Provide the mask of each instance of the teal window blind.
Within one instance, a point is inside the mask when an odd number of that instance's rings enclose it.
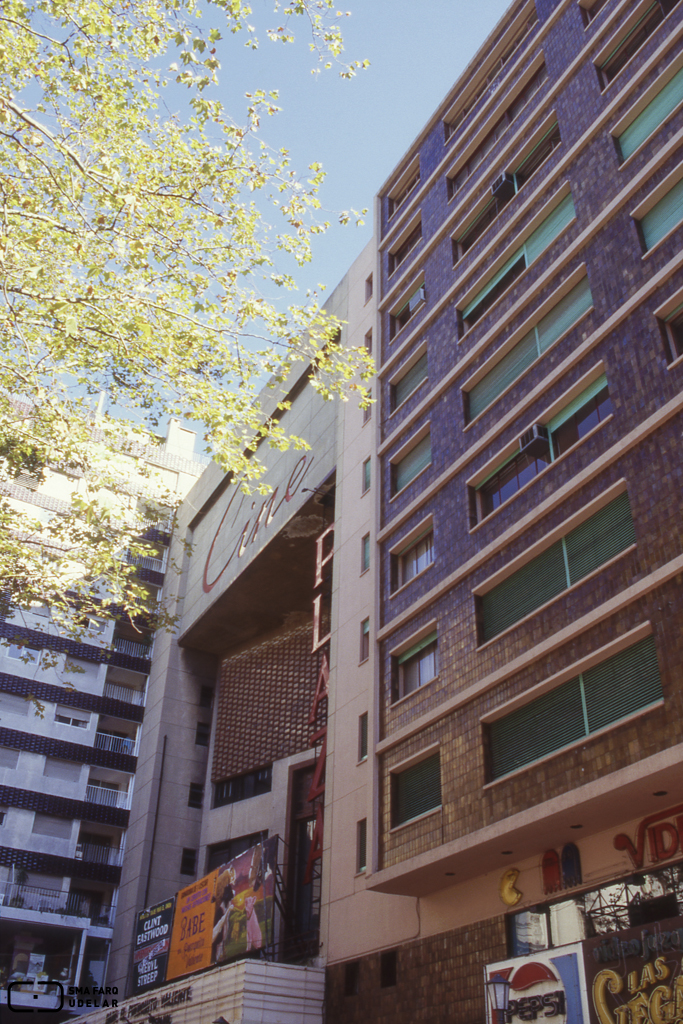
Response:
[[[580,580],[635,542],[635,535],[628,495],[624,492],[561,539],[500,583],[481,598],[482,625],[482,638],[484,642],[494,637]]]
[[[429,433],[402,459],[393,465],[393,494],[397,493],[410,483],[431,461],[431,439]]]
[[[568,225],[575,217],[575,210],[571,195],[567,195],[530,236],[526,240],[523,244],[475,296],[462,312],[462,316],[464,320],[472,319],[477,306],[484,302],[487,296],[523,256],[524,264],[527,268],[552,242]]]
[[[681,179],[664,197],[641,218],[640,223],[646,250],[650,249],[659,241],[683,219],[683,179]]]
[[[498,778],[582,739],[589,735],[663,699],[654,638],[648,637],[491,724],[490,730],[491,778]]]
[[[592,297],[587,277],[583,279],[551,309],[528,334],[523,337],[488,373],[475,384],[468,394],[469,419],[473,419],[485,409],[564,333],[592,306]]]
[[[593,398],[599,394],[607,385],[607,376],[603,374],[577,396],[566,406],[555,415],[548,423],[548,431],[551,436],[555,431]]]
[[[428,373],[427,352],[393,385],[392,394],[392,404],[394,409],[398,408],[415,390],[422,381],[426,379]]]
[[[440,754],[438,752],[401,772],[392,775],[392,826],[398,826],[422,814],[441,806]]]
[[[653,99],[626,129],[617,137],[617,141],[622,159],[627,159],[667,118],[683,100],[683,68],[673,78],[668,81]]]

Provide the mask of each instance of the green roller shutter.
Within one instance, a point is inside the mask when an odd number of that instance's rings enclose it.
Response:
[[[499,584],[482,597],[483,637],[485,641],[493,637],[566,589],[567,580],[562,541],[556,543]]]
[[[394,789],[394,827],[441,805],[440,756],[439,752],[401,772],[394,775],[392,781]]]
[[[586,708],[590,733],[653,703],[662,700],[663,696],[654,637],[650,636],[605,662],[586,671],[583,675]]]
[[[574,206],[571,195],[568,195],[527,239],[524,248],[528,266],[538,257],[567,226],[576,216]]]
[[[683,100],[683,69],[681,69],[661,90],[628,127],[617,138],[622,159],[626,160],[655,130]]]
[[[395,466],[394,493],[398,492],[417,476],[431,461],[431,441],[429,433],[403,458]]]
[[[497,778],[582,738],[585,734],[585,728],[579,678],[575,678],[508,715],[492,723],[490,730],[492,778]]]
[[[591,307],[593,302],[591,293],[587,278],[583,278],[567,295],[540,320],[537,326],[539,351],[543,353]]]
[[[550,435],[575,414],[580,409],[607,386],[607,377],[603,374],[587,388],[583,391],[565,407],[551,419],[547,425],[548,432]]]
[[[635,534],[628,496],[625,492],[568,534],[565,539],[570,581],[570,585],[578,581],[635,542]]]
[[[462,311],[462,317],[466,320],[470,314],[507,273],[524,254],[524,249],[521,248],[513,254],[499,270],[475,296],[467,306]]]
[[[394,386],[394,408],[400,406],[427,376],[427,354],[425,353],[406,373]]]
[[[640,221],[646,248],[648,251],[683,219],[683,179],[681,179]]]
[[[399,655],[397,661],[399,665],[403,663],[425,648],[434,643],[437,639],[437,632],[434,631],[407,650]]]

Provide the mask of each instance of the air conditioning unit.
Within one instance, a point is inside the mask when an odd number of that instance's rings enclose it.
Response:
[[[505,172],[492,184],[492,195],[498,200],[508,202],[515,194],[515,182],[514,175],[507,172]]]
[[[519,437],[519,443],[520,453],[524,453],[534,457],[540,457],[546,454],[549,449],[549,440],[547,428],[541,424],[535,424]]]
[[[76,848],[75,855],[75,859],[83,860],[83,848],[81,844],[78,844]]]
[[[409,301],[409,310],[411,315],[421,302],[425,301],[426,297],[425,287],[423,283]]]

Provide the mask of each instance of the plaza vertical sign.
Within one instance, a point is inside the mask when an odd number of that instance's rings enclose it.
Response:
[[[171,897],[154,906],[145,909],[138,914],[135,943],[133,954],[133,980],[134,994],[138,994],[153,986],[162,985],[166,980],[166,975],[174,911],[175,897]]]

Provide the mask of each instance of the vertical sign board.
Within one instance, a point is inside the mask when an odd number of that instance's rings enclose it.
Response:
[[[212,922],[212,963],[218,964],[244,956],[248,952],[262,949],[273,943],[274,888],[278,845],[278,837],[274,836],[231,860],[217,869],[214,910]]]
[[[209,967],[212,961],[212,940],[214,916],[215,887],[219,871],[215,870],[177,893],[176,904],[167,969],[167,980]]]
[[[138,994],[165,982],[173,919],[175,896],[146,909],[138,914],[135,944],[133,955],[134,970],[133,975],[134,994]]]
[[[585,966],[590,1009],[590,1024],[673,1024],[683,1019],[683,917],[677,917],[620,931],[584,941]]]
[[[578,943],[488,965],[485,969],[485,984],[498,980],[508,982],[507,1008],[494,1011],[487,993],[487,1021],[491,1024],[517,1024],[528,1021],[543,1021],[549,1024],[588,1024],[588,1019],[582,945]]]

